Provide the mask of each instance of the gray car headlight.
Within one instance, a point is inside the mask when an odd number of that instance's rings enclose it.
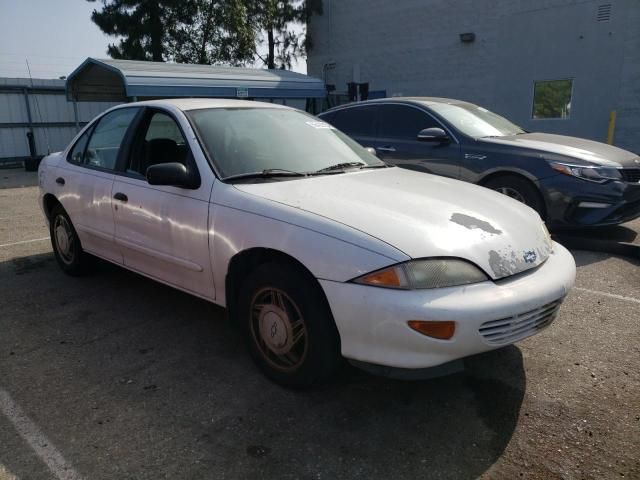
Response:
[[[607,167],[585,166],[574,165],[556,162],[550,162],[551,167],[555,170],[566,175],[577,177],[589,181],[599,183],[603,183],[609,180],[618,180],[622,178],[618,168]]]
[[[406,289],[428,289],[464,285],[487,281],[488,277],[484,272],[474,265],[464,260],[452,258],[432,259],[414,260],[382,269],[362,276],[352,280],[356,283],[387,288]]]

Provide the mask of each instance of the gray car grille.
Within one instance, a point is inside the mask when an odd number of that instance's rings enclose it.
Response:
[[[479,332],[486,342],[492,345],[503,345],[515,342],[523,339],[534,334],[552,323],[556,315],[563,300],[562,298],[535,309],[507,318],[485,322],[479,327]]]

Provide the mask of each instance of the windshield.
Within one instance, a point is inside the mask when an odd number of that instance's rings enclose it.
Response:
[[[436,103],[429,106],[434,112],[438,114],[460,131],[465,134],[475,138],[493,136],[507,136],[525,133],[525,131],[508,120],[484,108],[471,104],[456,104]]]
[[[273,169],[307,173],[314,172],[339,164],[385,165],[380,160],[347,136],[330,125],[310,115],[296,110],[268,108],[214,108],[188,111],[188,115],[192,120],[206,149],[223,178]]]

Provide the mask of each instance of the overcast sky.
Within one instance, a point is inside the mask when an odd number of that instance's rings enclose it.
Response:
[[[114,38],[105,36],[90,19],[91,12],[100,6],[101,2],[90,3],[85,0],[0,0],[0,77],[28,77],[26,61],[28,60],[33,78],[56,78],[71,73],[86,57],[105,58],[108,43],[114,43]],[[293,69],[306,74],[306,63],[303,59]]]

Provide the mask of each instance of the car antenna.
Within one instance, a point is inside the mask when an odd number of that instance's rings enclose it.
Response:
[[[45,140],[47,148],[47,155],[50,155],[51,152],[47,129],[45,126],[43,132],[44,132]],[[34,94],[33,98],[34,98],[39,119],[41,123],[44,123],[39,106],[39,103],[36,95]],[[27,58],[25,56],[25,60],[29,76],[31,87],[33,91],[34,85],[33,80],[30,69],[30,66]]]

